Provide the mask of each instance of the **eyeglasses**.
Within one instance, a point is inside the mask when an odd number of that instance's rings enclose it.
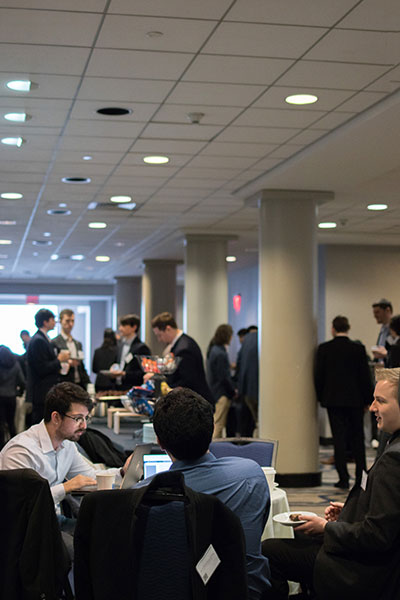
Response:
[[[87,425],[88,424],[91,422],[91,417],[88,415],[84,417],[85,416],[72,416],[65,414],[62,415],[75,421],[78,425],[83,425],[85,421]]]

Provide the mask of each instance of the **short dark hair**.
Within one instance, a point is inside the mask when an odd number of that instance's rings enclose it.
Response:
[[[377,302],[372,304],[373,309],[374,308],[377,307],[381,308],[385,310],[385,309],[389,308],[391,312],[393,312],[393,308],[391,302],[388,300],[384,298],[383,298]]]
[[[83,405],[87,408],[90,413],[93,407],[93,403],[88,393],[82,387],[70,382],[63,382],[53,386],[48,392],[46,396],[44,410],[44,420],[46,423],[50,422],[52,412],[55,411],[64,416],[71,408],[71,404],[75,403]]]
[[[13,367],[16,361],[16,357],[15,356],[10,349],[10,348],[4,345],[0,345],[0,367],[2,367],[6,369],[9,369]]]
[[[350,330],[350,325],[348,319],[344,316],[339,315],[334,318],[332,322],[332,326],[337,333],[346,333]]]
[[[400,335],[400,315],[396,315],[392,317],[389,326],[389,328],[394,330],[397,335]]]
[[[248,334],[249,333],[254,331],[258,331],[258,326],[254,325],[250,325],[247,329]]]
[[[55,316],[53,312],[48,309],[43,308],[38,311],[35,315],[35,323],[38,328],[41,328],[45,322],[49,321],[51,318],[55,318]]]
[[[190,389],[178,387],[157,401],[153,419],[154,430],[162,446],[178,460],[194,460],[199,458],[207,452],[212,438],[214,424],[213,419],[213,410],[211,404],[200,395]]]
[[[140,318],[138,315],[134,314],[128,314],[120,318],[120,324],[123,325],[128,325],[132,327],[137,326],[137,330],[139,330],[140,326]]]
[[[156,328],[161,331],[165,331],[166,327],[169,326],[174,329],[178,328],[174,316],[169,312],[162,312],[154,317],[151,322],[152,328]]]
[[[107,328],[104,330],[103,337],[103,342],[102,347],[109,347],[116,346],[117,344],[116,336],[114,330],[111,328]]]
[[[245,336],[248,332],[248,328],[242,328],[238,330],[237,333],[238,336],[241,337]]]
[[[20,338],[23,335],[28,335],[30,338],[30,333],[26,330],[21,330],[20,333]]]
[[[70,317],[74,315],[74,311],[72,309],[66,308],[62,310],[59,315],[59,320],[61,321],[64,316]]]

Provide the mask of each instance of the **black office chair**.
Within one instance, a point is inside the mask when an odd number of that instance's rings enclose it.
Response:
[[[229,456],[236,456],[244,458],[249,458],[253,460],[263,467],[271,466],[275,468],[278,446],[278,441],[258,438],[224,438],[214,439],[210,445],[210,451],[218,458]]]

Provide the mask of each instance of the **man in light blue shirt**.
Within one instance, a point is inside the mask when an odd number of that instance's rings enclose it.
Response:
[[[213,415],[212,406],[198,394],[186,388],[176,388],[157,402],[154,415],[154,429],[161,447],[166,450],[173,462],[170,470],[179,470],[184,474],[185,484],[196,491],[215,495],[238,516],[243,527],[246,543],[246,559],[248,575],[249,600],[259,600],[267,598],[271,586],[269,580],[270,574],[268,561],[261,553],[261,536],[269,514],[270,502],[268,485],[264,474],[260,466],[252,460],[235,457],[216,458],[208,449],[212,438],[213,428]]]

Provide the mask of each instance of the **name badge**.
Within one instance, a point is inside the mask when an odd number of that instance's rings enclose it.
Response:
[[[213,546],[210,543],[210,545],[203,556],[199,561],[196,566],[196,570],[200,576],[205,586],[206,585],[221,561],[216,552]]]
[[[362,473],[361,484],[361,488],[364,490],[362,491],[366,491],[367,483],[368,479],[368,475],[364,469]]]
[[[79,360],[83,360],[84,358],[84,354],[82,350],[78,350],[78,358]]]
[[[133,356],[131,352],[129,352],[125,358],[125,364],[127,364],[131,362],[133,358]]]

